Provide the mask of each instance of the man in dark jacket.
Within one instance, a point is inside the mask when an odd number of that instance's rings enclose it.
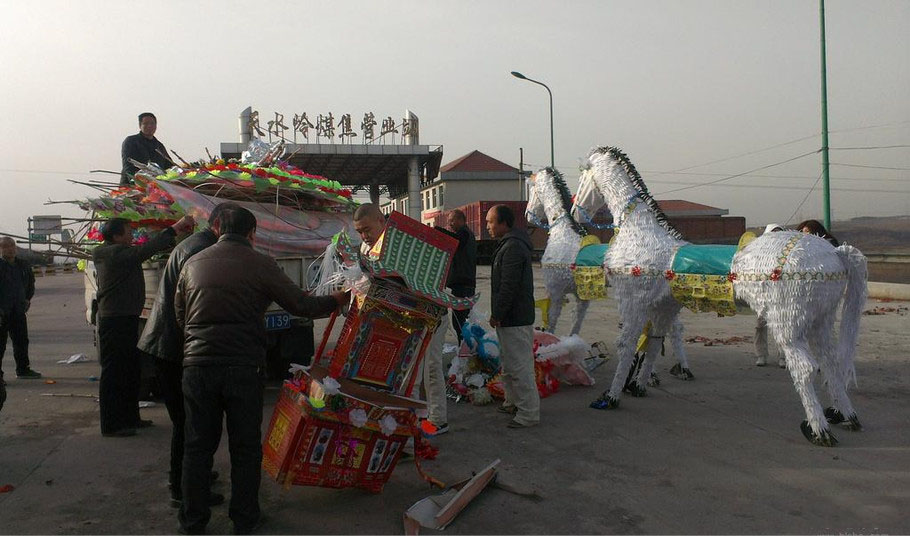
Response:
[[[474,297],[476,286],[477,247],[475,237],[466,224],[466,217],[463,211],[455,209],[448,214],[448,225],[450,230],[438,229],[458,239],[458,247],[453,257],[446,285],[455,297]],[[470,312],[470,309],[452,311],[452,325],[456,333],[459,345],[462,341],[462,328]]]
[[[139,349],[155,357],[156,373],[172,425],[170,452],[169,487],[171,495],[171,506],[179,507],[182,501],[181,480],[185,435],[184,430],[186,417],[183,400],[182,386],[183,366],[183,335],[177,323],[174,307],[174,298],[180,273],[187,260],[216,242],[219,235],[219,215],[226,208],[239,206],[233,203],[223,203],[215,206],[208,219],[209,227],[186,238],[171,252],[159,282],[158,292],[138,345]],[[211,504],[220,504],[225,498],[213,492]]]
[[[191,231],[194,225],[193,217],[185,216],[173,226],[153,236],[144,245],[132,246],[132,231],[127,220],[114,217],[102,226],[103,243],[92,252],[97,276],[97,297],[98,303],[97,320],[102,372],[99,387],[99,395],[102,435],[106,437],[122,437],[135,435],[136,428],[150,425],[152,421],[142,421],[139,416],[138,404],[141,373],[140,360],[137,345],[139,333],[139,317],[145,304],[145,288],[142,264],[156,254],[173,246],[177,234]]]
[[[154,114],[147,112],[138,115],[140,132],[126,137],[122,144],[121,150],[122,168],[120,185],[129,185],[133,183],[134,176],[138,168],[130,162],[130,158],[143,164],[154,163],[163,169],[170,168],[174,164],[167,156],[167,151],[164,146],[155,136],[157,128],[157,120]]]
[[[314,318],[327,315],[348,300],[348,293],[339,292],[331,296],[313,297],[302,291],[281,269],[273,259],[253,250],[251,243],[255,236],[256,219],[247,209],[224,209],[220,216],[220,237],[217,243],[194,256],[186,262],[179,279],[175,299],[176,318],[184,333],[183,389],[187,423],[182,482],[183,503],[179,515],[180,529],[187,533],[203,533],[210,517],[209,496],[212,462],[222,434],[222,419],[227,421],[231,461],[231,496],[229,513],[236,534],[245,534],[255,529],[261,519],[258,496],[262,458],[261,433],[263,389],[258,369],[266,354],[265,311],[272,300],[292,314]]]
[[[527,233],[522,229],[514,228],[514,214],[508,206],[496,205],[490,209],[486,216],[487,229],[492,237],[500,239],[494,254],[491,275],[491,310],[490,325],[496,329],[500,345],[500,358],[503,370],[502,381],[505,393],[505,400],[499,411],[515,415],[507,425],[511,428],[523,428],[539,424],[539,396],[535,380],[533,348],[533,325],[535,318],[533,287],[532,256],[533,247]]]
[[[35,279],[30,264],[23,259],[17,257],[17,248],[13,239],[8,237],[0,237],[0,364],[5,353],[8,336],[12,341],[14,359],[16,363],[16,378],[21,379],[34,379],[41,378],[41,374],[31,369],[28,351],[29,340],[26,315],[35,290]],[[0,369],[0,382],[4,382],[2,369]]]

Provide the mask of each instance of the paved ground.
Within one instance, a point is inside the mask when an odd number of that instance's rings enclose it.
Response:
[[[438,478],[453,481],[501,457],[503,482],[538,492],[544,499],[540,503],[497,489],[486,490],[445,532],[455,533],[909,533],[910,525],[910,378],[907,374],[910,316],[889,313],[864,317],[858,362],[859,384],[852,395],[866,429],[858,434],[836,429],[840,445],[833,449],[812,447],[797,429],[804,415],[785,370],[753,367],[750,344],[719,346],[686,344],[696,381],[684,382],[669,378],[670,357],[658,362],[664,383],[642,399],[625,398],[619,411],[605,412],[586,408],[612,376],[613,360],[597,372],[598,387],[569,387],[542,402],[542,426],[527,430],[505,429],[506,417],[490,407],[450,406],[451,433],[436,440],[442,454],[425,467]],[[56,365],[56,361],[80,352],[92,355],[91,333],[83,320],[80,275],[41,277],[30,317],[33,365],[56,384],[9,379],[9,398],[0,416],[0,486],[11,483],[16,489],[0,495],[0,533],[170,533],[176,529],[175,511],[167,506],[166,471],[170,428],[163,405],[142,411],[157,424],[134,438],[104,439],[99,434],[96,402],[91,398],[46,397],[41,394],[96,395],[99,364]],[[315,488],[283,489],[264,478],[261,495],[269,520],[262,533],[401,533],[401,515],[407,507],[430,492],[410,463],[401,463],[382,494]],[[684,313],[688,336],[725,337],[751,334],[754,317],[717,318]],[[609,300],[591,306],[583,338],[611,342],[616,334],[615,304]],[[216,489],[229,493],[227,450],[224,440],[215,464],[224,476]],[[230,532],[226,506],[215,507],[210,532]],[[278,390],[273,385],[267,393],[266,424]],[[870,302],[866,308],[907,306],[906,304]],[[11,354],[3,364],[9,378],[14,371]]]

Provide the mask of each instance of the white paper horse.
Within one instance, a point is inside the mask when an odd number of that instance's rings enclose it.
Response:
[[[582,326],[590,301],[578,299],[576,284],[571,268],[576,261],[582,239],[587,234],[584,228],[575,221],[571,214],[572,202],[571,195],[562,176],[557,170],[548,167],[538,171],[532,179],[528,204],[526,210],[526,218],[540,226],[545,227],[545,221],[549,223],[549,234],[546,248],[542,257],[541,262],[545,285],[550,302],[547,321],[547,331],[554,332],[562,310],[564,297],[568,294],[574,294],[576,299],[575,320],[571,331],[572,335],[578,334]]]
[[[743,301],[765,319],[784,355],[796,390],[802,402],[807,418],[800,428],[808,440],[817,445],[832,446],[837,442],[829,429],[829,422],[843,422],[850,429],[861,429],[860,423],[847,394],[847,383],[855,378],[854,357],[860,317],[866,294],[866,258],[852,246],[833,247],[821,237],[796,232],[765,233],[734,255],[729,277],[733,282],[736,299]],[[620,228],[605,257],[605,265],[623,323],[617,351],[619,362],[610,390],[591,406],[604,410],[618,406],[624,381],[631,365],[635,344],[645,322],[652,321],[652,333],[658,336],[665,334],[676,318],[681,306],[672,296],[666,273],[670,268],[677,249],[686,244],[661,211],[626,155],[614,147],[600,147],[590,151],[587,168],[581,177],[573,213],[579,209],[591,214],[606,203]],[[638,390],[642,392],[660,345],[652,343],[636,380]],[[823,410],[813,386],[814,376],[821,369],[833,406]],[[836,308],[844,299],[839,339],[834,332]]]

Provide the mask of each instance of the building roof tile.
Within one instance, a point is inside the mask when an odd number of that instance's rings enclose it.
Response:
[[[512,172],[517,172],[517,169],[503,162],[489,156],[477,150],[475,150],[441,167],[439,172],[501,172],[505,171]]]

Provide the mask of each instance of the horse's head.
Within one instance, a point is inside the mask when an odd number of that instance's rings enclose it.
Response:
[[[573,218],[580,222],[588,222],[593,219],[595,213],[606,204],[606,202],[598,187],[593,175],[593,171],[591,168],[584,170],[580,178],[571,212]]]
[[[567,224],[577,235],[584,236],[587,231],[571,216],[572,204],[572,196],[561,173],[554,168],[546,167],[537,171],[534,175],[533,187],[526,213],[533,222],[536,217],[539,221],[545,218],[552,227],[560,223]]]
[[[631,197],[643,192],[647,195],[647,190],[637,171],[626,154],[616,147],[606,146],[601,146],[593,148],[588,154],[587,165],[593,182],[599,190],[605,201],[613,212],[621,210]]]
[[[638,201],[643,202],[659,224],[674,238],[681,239],[681,235],[669,221],[648,189],[629,157],[618,148],[609,146],[600,146],[591,150],[587,158],[588,169],[584,172],[580,186],[579,195],[584,183],[591,183],[608,206],[615,219],[622,219],[626,211],[631,209]]]
[[[539,172],[530,176],[529,181],[529,198],[526,210],[526,218],[531,221],[542,222],[547,220],[547,216],[539,186],[538,187],[539,176]]]

